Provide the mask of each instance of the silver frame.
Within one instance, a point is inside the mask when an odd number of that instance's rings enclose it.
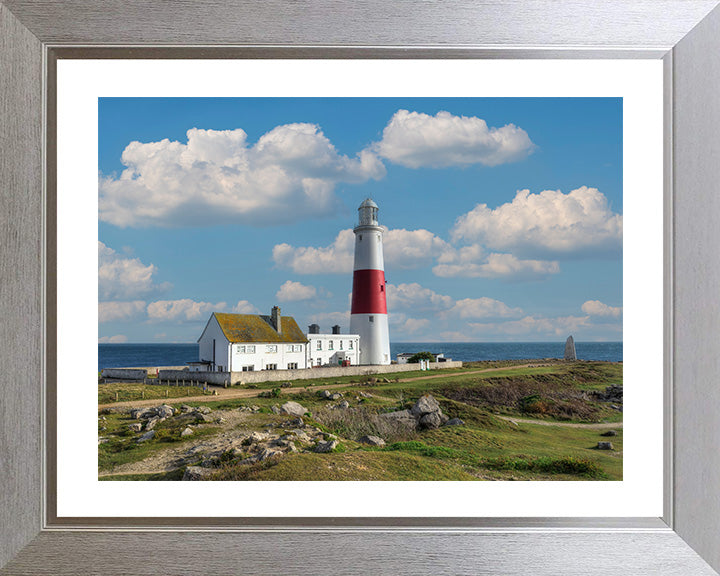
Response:
[[[300,5],[276,0],[253,4],[250,0],[159,1],[71,0],[38,3],[31,0],[0,0],[0,289],[0,383],[0,565],[4,574],[229,573],[358,574],[362,573],[603,574],[715,574],[720,565],[720,455],[717,449],[720,395],[716,386],[720,345],[711,337],[720,309],[716,304],[720,270],[712,261],[720,233],[712,217],[720,202],[711,191],[720,177],[717,131],[720,127],[719,0],[536,1],[510,0],[455,0],[452,4],[399,0],[395,3],[311,0]],[[54,512],[52,445],[56,426],[52,391],[54,319],[54,138],[53,81],[54,63],[58,57],[122,57],[356,58],[663,58],[665,69],[665,395],[665,510],[662,519],[542,518],[349,519],[345,518],[224,520],[58,519]]]

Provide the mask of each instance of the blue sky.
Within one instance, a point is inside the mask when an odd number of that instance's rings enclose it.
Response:
[[[360,202],[370,196],[380,205],[379,221],[386,227],[385,249],[391,341],[553,341],[573,334],[578,341],[622,340],[622,100],[618,98],[341,98],[101,98],[99,104],[99,336],[101,342],[195,342],[212,310],[267,314],[276,303],[303,328],[316,321],[325,331],[338,322],[346,332],[349,324],[348,296],[352,285],[352,231]]]

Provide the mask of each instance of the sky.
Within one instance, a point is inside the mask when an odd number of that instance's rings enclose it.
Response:
[[[379,205],[379,223],[386,227],[384,243],[390,337],[393,342],[504,342],[559,341],[572,334],[577,341],[622,341],[622,102],[621,98],[99,98],[99,342],[196,342],[212,312],[268,313],[277,304],[305,330],[313,322],[327,332],[336,323],[347,333],[357,207],[368,196]]]

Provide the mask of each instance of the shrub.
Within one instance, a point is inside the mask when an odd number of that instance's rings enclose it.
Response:
[[[398,440],[407,439],[415,436],[414,431],[409,430],[404,424],[392,419],[383,418],[376,412],[364,407],[343,409],[343,410],[321,407],[314,412],[314,420],[320,424],[323,430],[349,439],[356,440],[365,435],[376,435],[386,440]]]
[[[436,358],[431,352],[427,351],[422,351],[415,354],[408,358],[407,363],[418,363],[422,360],[428,360],[435,363]]]

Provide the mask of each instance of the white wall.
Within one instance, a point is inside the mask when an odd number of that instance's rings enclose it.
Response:
[[[352,365],[358,365],[359,361],[360,337],[356,334],[308,334],[308,342],[307,356],[308,360],[307,367],[318,366],[318,358],[320,361],[320,365],[325,366],[329,365],[336,366],[341,359],[349,359]],[[318,342],[321,343],[322,350],[317,349]],[[329,348],[332,342],[332,349]]]
[[[229,349],[230,345],[214,315],[210,319],[199,341],[199,352],[200,360],[207,360],[214,361],[216,365],[213,369],[219,370],[221,365],[223,370],[228,370],[229,366],[228,357],[229,359]],[[213,358],[213,338],[215,341],[215,358]]]
[[[276,364],[278,370],[288,369],[288,364],[296,363],[298,369],[306,369],[306,343],[234,343],[231,347],[231,358],[230,371],[242,371],[243,366],[253,366],[255,371],[264,370],[268,364]],[[277,352],[271,352],[268,347],[276,347]],[[248,352],[248,347],[254,347],[254,352]]]

